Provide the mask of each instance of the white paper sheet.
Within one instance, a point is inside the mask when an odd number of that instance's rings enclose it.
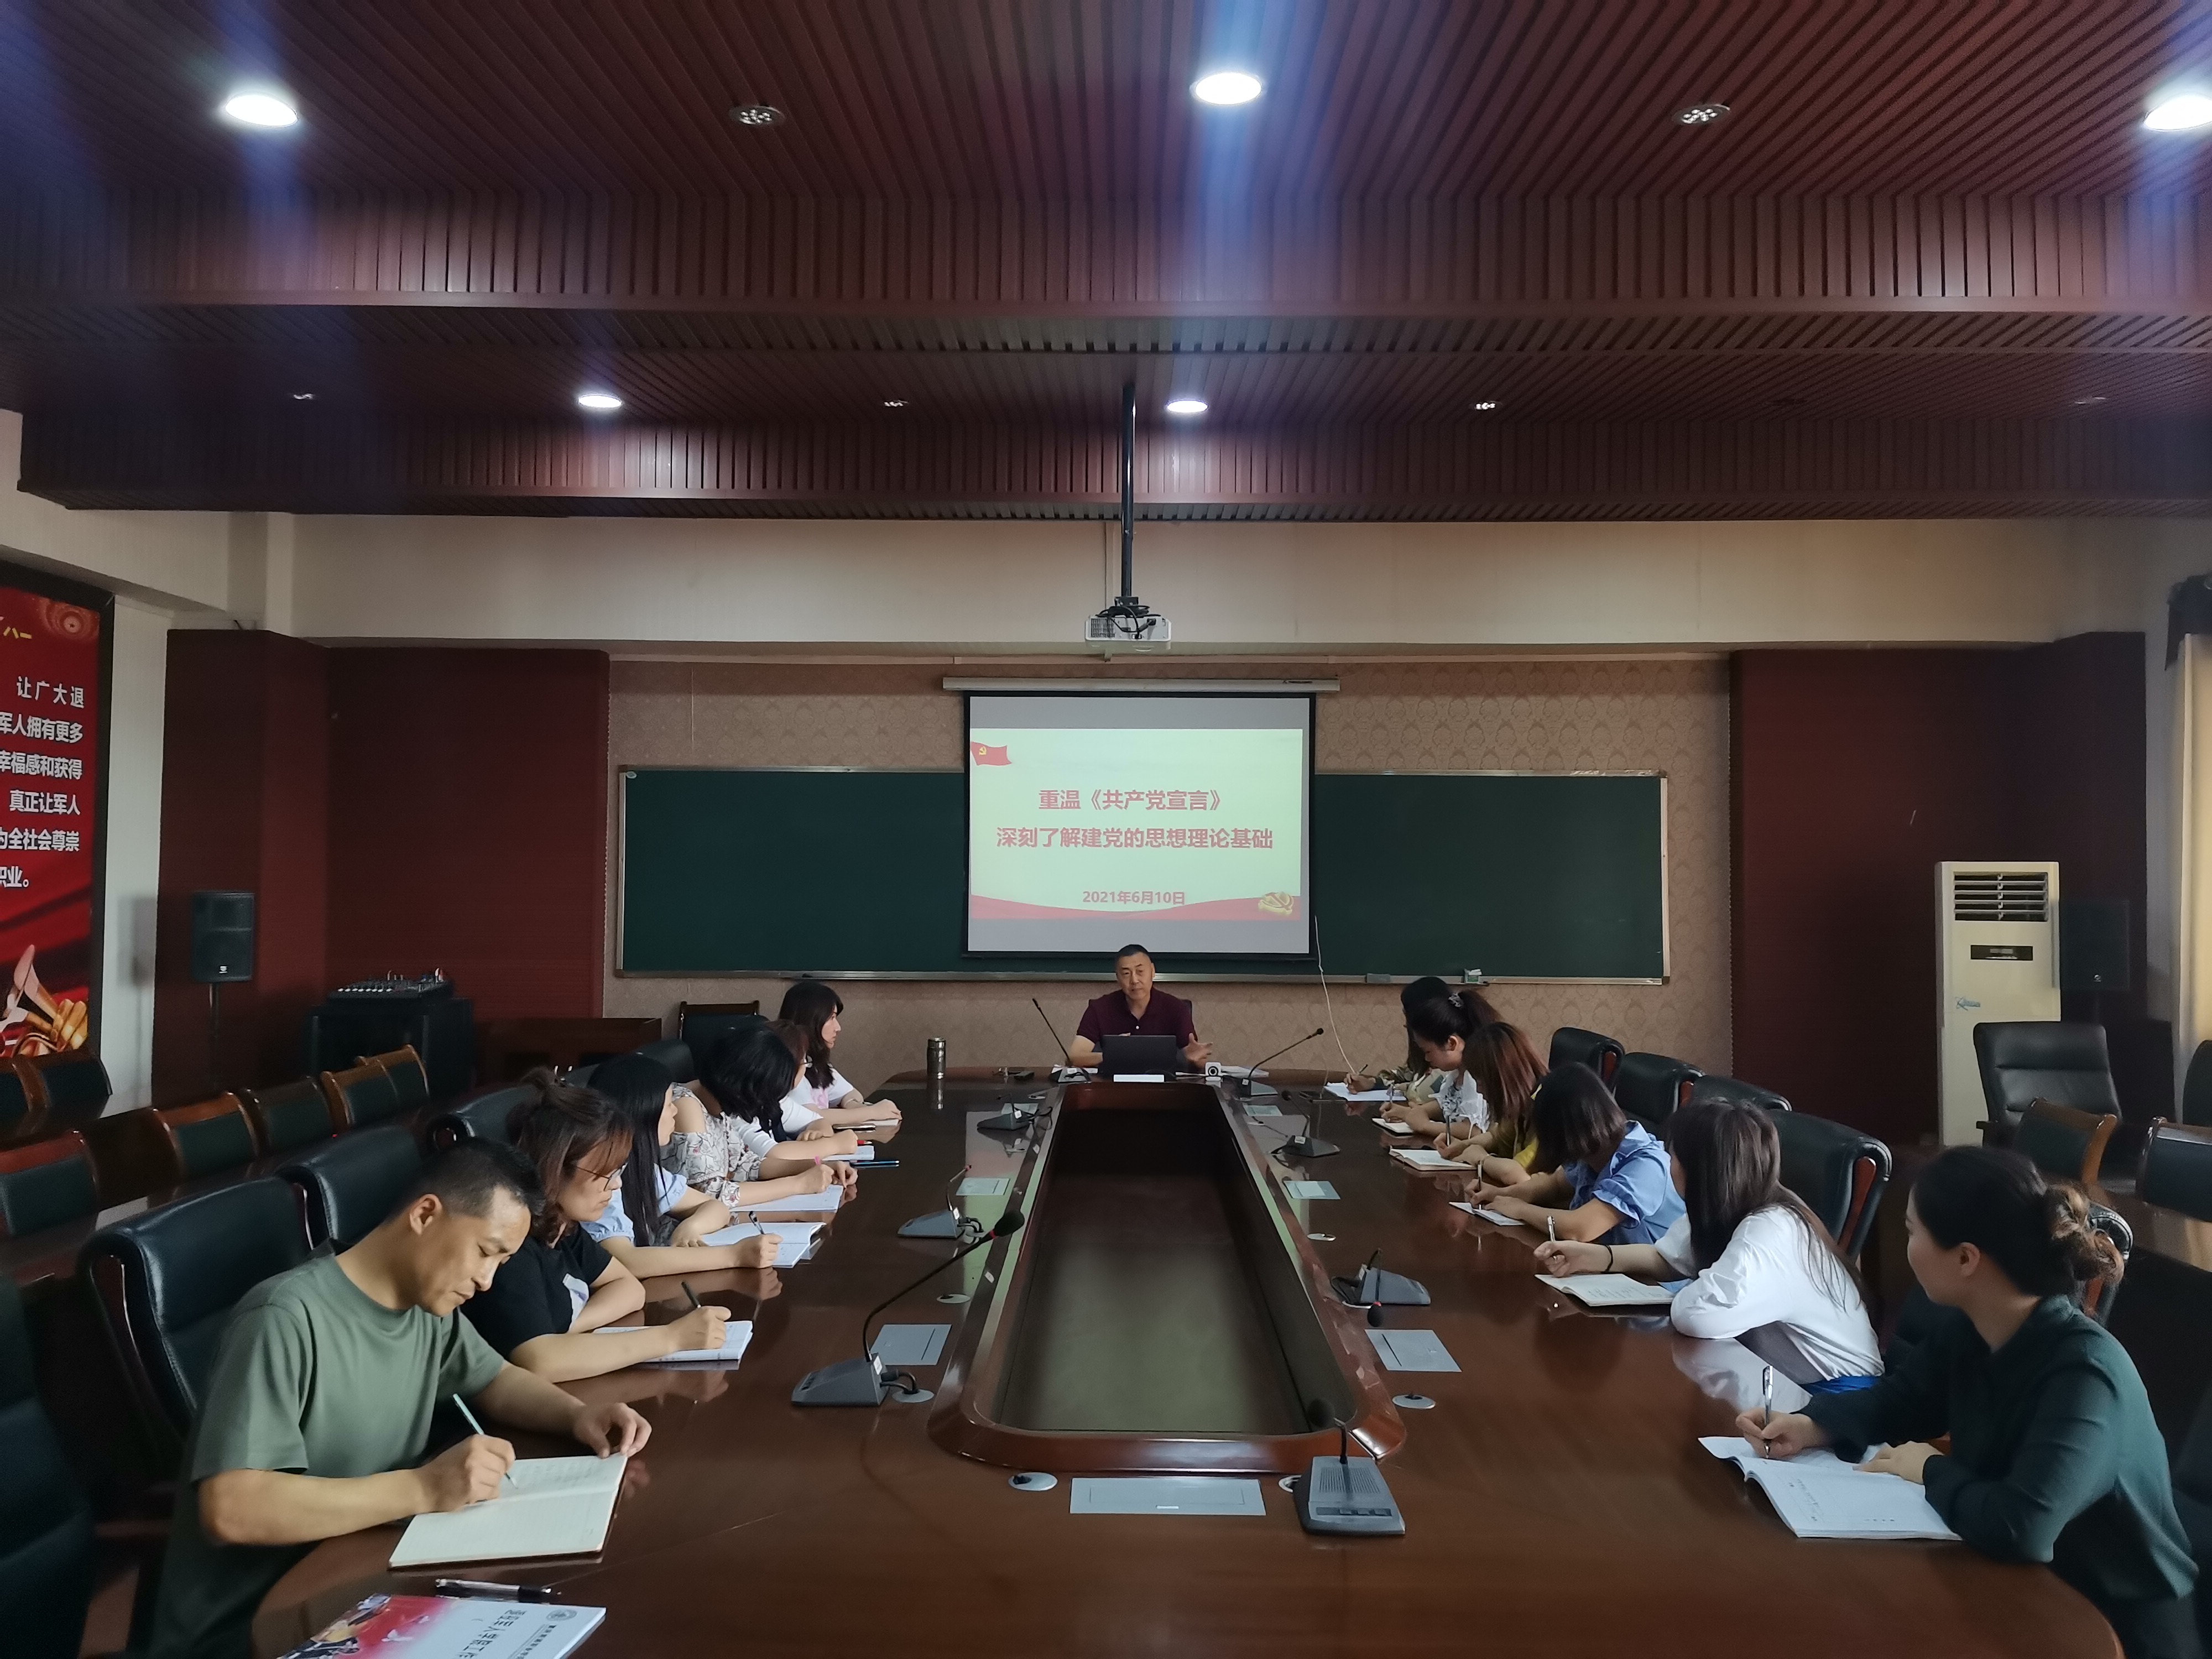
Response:
[[[870,1352],[887,1366],[931,1365],[938,1364],[951,1329],[949,1324],[890,1324],[880,1328],[871,1343]]]
[[[1285,1192],[1291,1199],[1300,1200],[1334,1200],[1340,1196],[1333,1184],[1326,1181],[1295,1179],[1285,1182]]]
[[[1461,1164],[1431,1148],[1395,1147],[1389,1148],[1391,1158],[1410,1167],[1428,1171],[1446,1170],[1468,1171],[1468,1166]]]
[[[1698,1443],[1713,1455],[1734,1462],[1766,1492],[1778,1515],[1799,1538],[1954,1539],[1958,1536],[1942,1522],[1918,1485],[1895,1475],[1871,1473],[1844,1463],[1826,1449],[1815,1449],[1790,1459],[1767,1459],[1741,1437],[1706,1437]]]
[[[1374,1090],[1354,1092],[1341,1082],[1331,1082],[1325,1085],[1327,1091],[1343,1100],[1360,1103],[1378,1103],[1405,1098],[1401,1093],[1389,1090]]]
[[[616,1455],[604,1459],[590,1456],[523,1460],[514,1465],[501,1497],[456,1511],[416,1516],[411,1520],[389,1560],[393,1570],[424,1565],[594,1554],[604,1544],[627,1462],[626,1455]]]
[[[1433,1330],[1370,1328],[1367,1334],[1386,1368],[1400,1371],[1459,1372],[1460,1368]]]
[[[817,1222],[739,1222],[704,1237],[701,1243],[713,1246],[733,1243],[763,1234],[771,1234],[782,1241],[774,1264],[779,1267],[793,1266],[805,1259],[816,1238],[823,1231],[827,1224]]]
[[[871,1143],[863,1143],[853,1152],[823,1154],[823,1162],[842,1161],[862,1162],[872,1161],[877,1155],[874,1145]]]
[[[1519,1227],[1527,1224],[1517,1219],[1489,1208],[1478,1206],[1469,1202],[1454,1200],[1451,1206],[1498,1225]]]
[[[1152,1515],[1166,1514],[1264,1516],[1264,1497],[1257,1480],[1230,1478],[1169,1476],[1130,1478],[1075,1477],[1071,1484],[1071,1514]]]
[[[640,1363],[652,1364],[677,1363],[715,1362],[734,1364],[740,1358],[749,1345],[753,1331],[752,1321],[730,1321],[726,1325],[722,1346],[716,1350],[700,1349],[678,1351]],[[635,1331],[645,1328],[635,1326],[600,1327],[600,1334],[609,1334]]]
[[[1674,1293],[1664,1286],[1646,1283],[1620,1273],[1601,1273],[1566,1277],[1539,1273],[1538,1279],[1588,1305],[1597,1309],[1644,1306],[1662,1307],[1670,1306]]]
[[[964,1197],[998,1197],[1006,1195],[1011,1188],[1011,1177],[1004,1176],[970,1176],[962,1180],[955,1195]]]
[[[1413,1132],[1411,1125],[1394,1120],[1377,1119],[1373,1120],[1382,1131],[1395,1136],[1410,1136]]]

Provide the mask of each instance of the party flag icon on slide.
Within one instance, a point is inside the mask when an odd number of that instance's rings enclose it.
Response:
[[[976,740],[969,744],[974,763],[979,766],[997,765],[1011,765],[1007,746],[992,746]]]

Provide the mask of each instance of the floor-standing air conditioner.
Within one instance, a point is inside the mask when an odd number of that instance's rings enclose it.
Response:
[[[2060,1016],[2057,932],[2059,869],[2051,862],[1945,862],[1938,866],[1941,1132],[1945,1145],[1971,1144],[1981,1139],[1978,1125],[1988,1117],[1973,1042],[1974,1025],[1987,1022],[2057,1020]]]

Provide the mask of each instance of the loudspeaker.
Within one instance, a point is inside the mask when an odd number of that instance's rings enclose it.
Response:
[[[210,984],[248,981],[254,978],[256,896],[252,891],[200,890],[191,895],[191,977],[197,982]]]
[[[2124,901],[2097,899],[2062,899],[2059,908],[2060,988],[2065,993],[2124,993],[2131,989],[2130,906]]]

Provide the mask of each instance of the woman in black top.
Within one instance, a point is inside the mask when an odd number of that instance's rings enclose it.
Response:
[[[641,1309],[645,1297],[641,1283],[584,1231],[583,1223],[599,1219],[620,1180],[633,1136],[629,1127],[607,1100],[589,1090],[562,1085],[542,1070],[530,1076],[537,1097],[517,1106],[507,1126],[514,1146],[537,1169],[548,1200],[523,1246],[498,1268],[489,1287],[461,1305],[485,1341],[517,1365],[556,1382],[597,1376],[681,1351],[720,1348],[728,1316],[722,1307],[703,1307],[671,1323],[602,1334],[600,1328]]]
[[[2191,1598],[2196,1571],[2172,1498],[2166,1451],[2137,1372],[2119,1343],[2075,1306],[2068,1292],[2090,1277],[2118,1280],[2123,1266],[2112,1243],[2091,1228],[2086,1200],[2071,1186],[2047,1185],[2028,1160],[2008,1152],[1969,1146],[1944,1152],[1918,1180],[1907,1206],[1908,1259],[1923,1290],[1947,1316],[1870,1390],[1814,1398],[1804,1415],[1743,1413],[1738,1429],[1772,1456],[1830,1444],[1849,1459],[1887,1442],[1866,1467],[1923,1484],[1931,1506],[1965,1541],[1999,1559],[2045,1563],[2107,1616],[2130,1659],[2200,1659]],[[1948,1433],[1948,1454],[1926,1443]]]

